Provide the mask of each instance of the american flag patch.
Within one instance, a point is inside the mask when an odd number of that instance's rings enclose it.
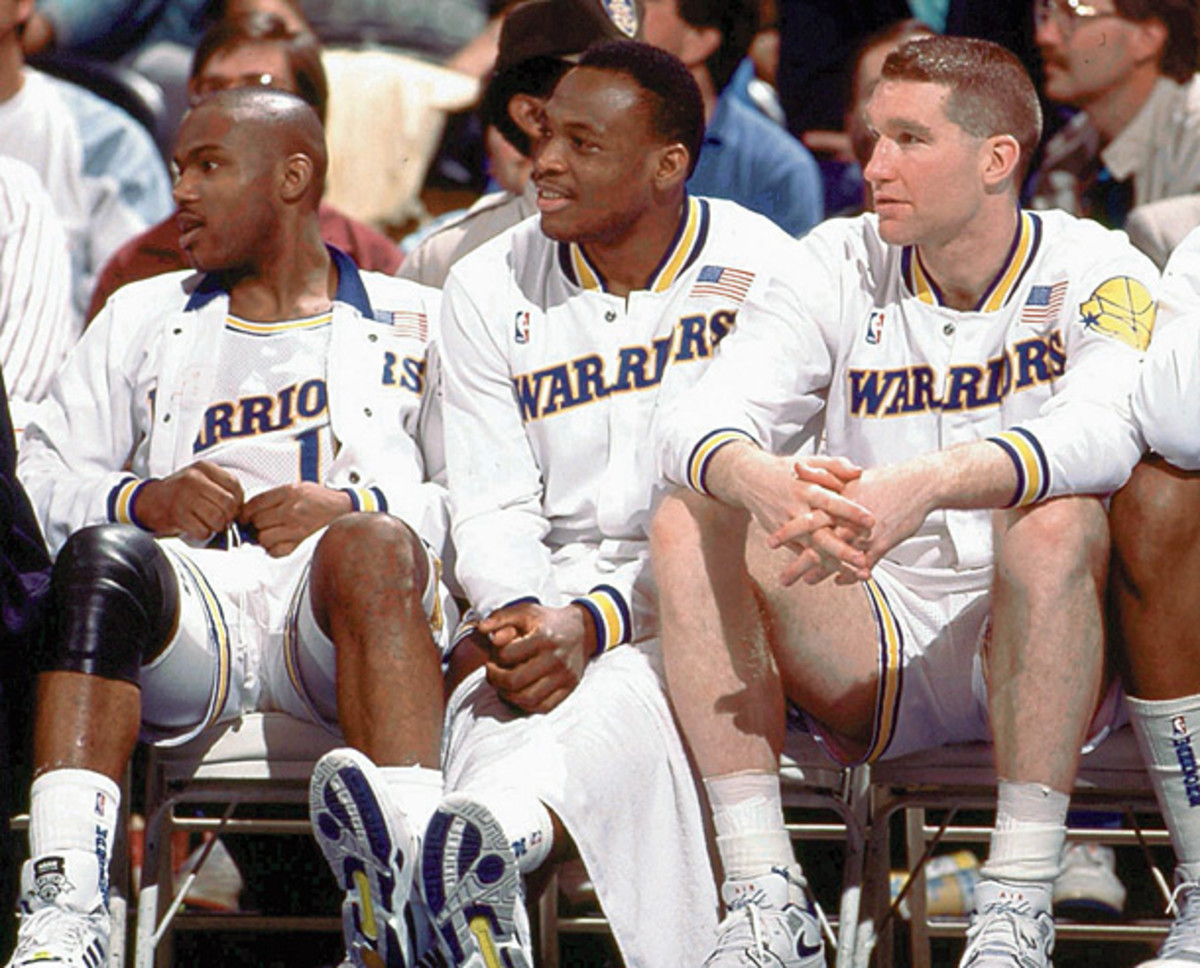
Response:
[[[397,330],[399,335],[426,341],[428,337],[428,324],[426,314],[414,311],[399,311],[377,310],[375,314],[377,321],[391,325]]]
[[[740,303],[745,297],[755,277],[754,272],[706,264],[700,271],[689,295],[694,297],[717,296],[730,298]]]
[[[1051,286],[1039,285],[1032,286],[1021,313],[1021,323],[1029,325],[1043,325],[1057,320],[1063,304],[1067,287],[1067,281],[1061,281]]]

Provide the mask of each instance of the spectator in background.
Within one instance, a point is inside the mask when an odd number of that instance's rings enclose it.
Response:
[[[8,403],[17,429],[22,429],[30,407],[45,395],[51,378],[81,332],[80,319],[72,304],[70,264],[66,235],[49,196],[34,170],[16,158],[0,157],[0,361],[10,392]]]
[[[471,41],[486,25],[489,4],[483,0],[339,0],[300,0],[299,6],[313,29],[326,45],[369,44],[400,49],[437,60],[445,60]]]
[[[801,236],[823,218],[823,189],[818,165],[807,149],[778,125],[725,88],[746,54],[758,25],[756,0],[646,0],[645,40],[675,55],[688,66],[703,95],[707,128],[698,164],[687,185],[692,194],[731,199],[770,218],[792,235]]]
[[[513,6],[506,15],[501,28],[495,65],[479,106],[483,121],[527,159],[531,153],[529,132],[535,130],[542,105],[571,64],[567,59],[604,40],[640,38],[643,16],[642,0],[531,0]],[[527,182],[521,190],[515,186],[483,196],[462,215],[429,236],[407,257],[398,275],[440,288],[455,261],[536,212],[536,190]]]
[[[252,13],[219,22],[203,37],[194,55],[189,90],[195,99],[227,88],[262,84],[299,95],[324,119],[327,99],[327,87],[317,39],[307,31],[300,31],[274,13]],[[94,289],[86,318],[94,318],[114,290],[135,280],[187,267],[174,217],[170,217],[128,243],[104,266]],[[325,241],[348,253],[362,269],[394,274],[402,261],[400,251],[385,235],[322,202],[319,211],[321,231]]]
[[[32,0],[0,0],[0,154],[20,159],[39,173],[66,230],[72,261],[72,289],[77,315],[83,315],[98,267],[125,241],[171,211],[170,184],[164,165],[148,133],[120,109],[85,90],[32,69],[25,64],[21,35],[33,8]]]
[[[875,140],[867,128],[863,111],[867,101],[881,74],[882,65],[888,54],[909,39],[934,33],[931,27],[920,20],[910,18],[892,23],[866,38],[855,53],[847,80],[849,93],[843,131],[809,131],[805,133],[805,143],[826,157],[822,167],[826,185],[826,201],[830,214],[848,215],[873,208],[869,185],[864,181],[862,172],[869,161]]]
[[[1134,242],[1161,265],[1190,228],[1200,223],[1200,82],[1196,77],[1200,12],[1194,0],[1035,0],[1036,39],[1045,64],[1044,93],[1050,99],[1080,110],[1048,143],[1030,189],[1034,208],[1058,207],[1096,219],[1109,227],[1125,227]]]

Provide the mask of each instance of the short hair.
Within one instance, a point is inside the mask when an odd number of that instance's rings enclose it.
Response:
[[[631,79],[642,89],[654,129],[665,141],[682,143],[689,153],[689,178],[696,166],[703,141],[705,126],[703,101],[698,87],[688,68],[675,56],[657,47],[639,41],[610,41],[589,48],[580,59],[578,66],[624,74]]]
[[[1009,134],[1019,143],[1020,155],[1015,182],[1020,185],[1029,167],[1041,136],[1042,116],[1036,89],[1027,71],[1015,55],[1000,45],[981,39],[936,35],[909,40],[887,56],[882,69],[881,80],[926,82],[946,86],[951,91],[945,107],[948,118],[972,136],[982,138]]]
[[[1156,18],[1166,27],[1166,40],[1161,54],[1159,67],[1162,74],[1181,83],[1187,82],[1200,68],[1200,5],[1194,0],[1115,0],[1116,11],[1121,18],[1136,22],[1144,22]]]
[[[212,109],[226,115],[239,127],[252,125],[262,129],[267,136],[254,139],[254,148],[265,155],[270,148],[282,156],[298,152],[308,155],[313,164],[315,193],[311,197],[319,200],[323,191],[328,165],[328,154],[323,125],[311,104],[291,92],[265,87],[244,87],[215,92],[205,97],[192,110],[192,114]]]
[[[721,43],[707,60],[706,65],[717,89],[721,90],[726,86],[749,49],[759,26],[758,0],[675,0],[680,17],[693,28],[716,28],[721,34]]]
[[[255,12],[219,21],[204,34],[194,51],[189,79],[195,81],[213,57],[250,43],[275,43],[283,50],[296,86],[296,94],[313,108],[322,122],[326,120],[328,97],[328,81],[322,65],[320,42],[312,32],[295,30],[276,13]]]

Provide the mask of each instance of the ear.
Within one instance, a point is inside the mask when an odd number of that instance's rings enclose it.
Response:
[[[288,157],[284,163],[280,188],[280,196],[286,203],[294,203],[302,199],[307,193],[313,182],[314,172],[313,160],[308,155],[301,153],[294,153]]]
[[[694,27],[687,25],[685,31],[679,55],[679,59],[690,68],[704,64],[720,46],[722,39],[721,31],[714,26],[700,27]]]
[[[989,192],[1003,189],[1015,183],[1021,158],[1021,149],[1017,140],[1011,135],[998,135],[983,140],[981,147],[981,157],[982,176],[985,187]]]
[[[663,191],[669,190],[685,182],[687,178],[690,158],[687,149],[680,143],[676,142],[667,145],[659,149],[655,177],[656,186]]]
[[[1147,20],[1134,23],[1134,53],[1139,62],[1148,60],[1159,65],[1168,37],[1168,29],[1162,20],[1153,17]]]
[[[524,93],[514,95],[510,98],[507,110],[510,118],[517,127],[527,136],[532,139],[536,139],[540,132],[540,121],[545,102],[540,98]]]

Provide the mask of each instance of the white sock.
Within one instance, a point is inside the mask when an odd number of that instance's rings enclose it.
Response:
[[[120,802],[120,788],[111,779],[94,771],[79,769],[57,769],[40,775],[33,782],[30,793],[30,822],[28,834],[31,858],[36,859],[46,855],[77,851],[96,856],[98,871],[98,890],[107,903],[109,883],[109,869]]]
[[[384,779],[388,793],[396,805],[403,811],[411,828],[418,838],[423,839],[426,828],[443,795],[443,775],[441,770],[418,766],[380,766],[379,770]]]
[[[1058,876],[1066,833],[1066,819],[1070,796],[1040,784],[1000,780],[998,786],[996,826],[993,831],[988,859],[981,869],[981,876],[1007,881],[1051,883]]]
[[[778,774],[771,772],[743,772],[704,779],[710,803],[716,833],[717,845],[727,879],[747,879],[768,873],[776,866],[798,869],[789,836],[785,828]]]
[[[491,812],[510,841],[521,875],[527,875],[541,866],[549,855],[553,844],[553,825],[549,810],[537,797],[525,792],[510,788],[503,790],[490,790],[484,795],[471,794]]]
[[[1153,701],[1126,696],[1133,726],[1161,809],[1168,826],[1178,863],[1194,868],[1200,864],[1200,764],[1198,760],[1196,732],[1200,730],[1200,695]]]

